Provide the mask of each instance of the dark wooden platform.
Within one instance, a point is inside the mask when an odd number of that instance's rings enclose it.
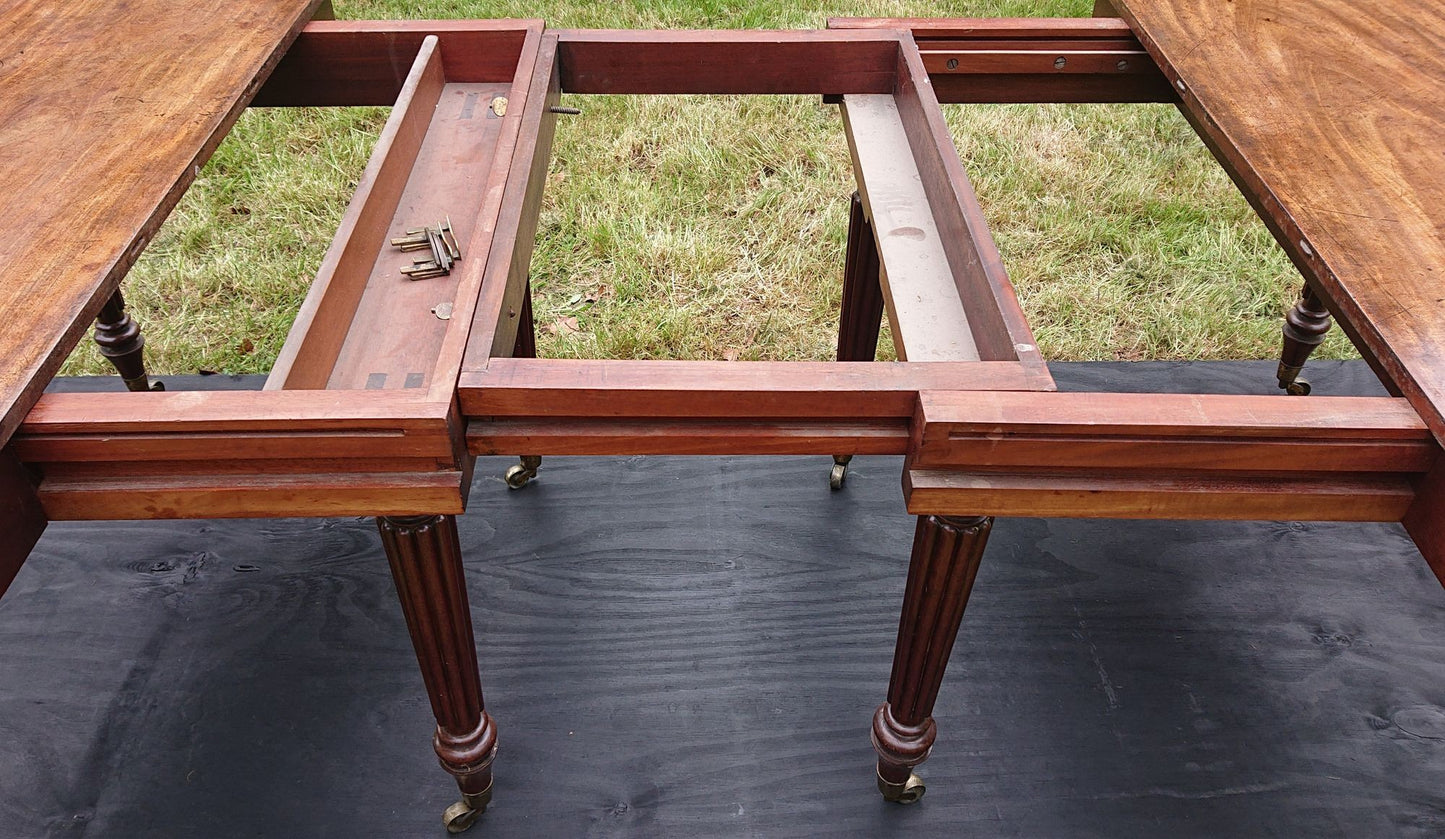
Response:
[[[1438,836],[1445,824],[1445,595],[1399,525],[999,520],[936,709],[940,739],[924,771],[930,791],[917,807],[887,805],[874,791],[868,721],[885,689],[913,522],[902,510],[898,458],[857,458],[843,493],[827,490],[828,457],[556,458],[526,490],[508,493],[499,477],[511,459],[483,458],[461,528],[488,707],[501,728],[494,803],[477,827],[480,836],[1256,836]],[[366,519],[53,524],[0,608],[0,836],[441,836],[440,810],[454,798],[425,745],[434,727],[374,525]],[[1061,389],[1271,393],[1273,363],[1053,365]],[[1314,361],[1309,369],[1318,394],[1380,393],[1365,365]]]

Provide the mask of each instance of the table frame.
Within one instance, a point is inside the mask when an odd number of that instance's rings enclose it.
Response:
[[[1119,19],[1086,20],[831,21],[831,30],[787,33],[544,31],[538,21],[315,22],[307,26],[255,99],[257,106],[399,104],[323,269],[314,306],[299,318],[302,339],[330,328],[325,290],[360,244],[374,255],[393,218],[376,210],[375,195],[399,195],[425,134],[426,80],[466,80],[515,70],[497,153],[455,298],[458,308],[425,387],[412,390],[310,389],[241,393],[54,394],[42,397],[0,459],[1,515],[18,526],[0,554],[5,586],[49,519],[141,519],[231,516],[376,515],[438,724],[434,748],[464,795],[446,817],[453,830],[468,827],[489,800],[498,728],[484,711],[453,516],[464,510],[473,457],[480,454],[905,454],[904,497],[918,521],[888,697],[873,720],[880,790],[891,800],[915,801],[923,790],[913,768],[927,758],[937,733],[931,712],[994,515],[1404,521],[1437,574],[1445,575],[1445,531],[1436,523],[1442,488],[1438,441],[1404,399],[1054,393],[937,107],[938,102],[1175,101],[1169,78]],[[838,363],[572,361],[533,359],[527,275],[559,98],[563,93],[813,93],[844,107],[860,193],[853,205]],[[951,279],[964,320],[929,321],[900,302],[930,274]],[[917,170],[932,228],[904,222],[910,206],[877,161],[906,156]],[[872,362],[880,317],[887,312],[904,362]]]

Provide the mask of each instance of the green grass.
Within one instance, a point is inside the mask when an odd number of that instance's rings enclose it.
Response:
[[[851,177],[838,111],[811,97],[568,97],[585,114],[560,121],[532,270],[540,353],[547,356],[823,360],[833,354]],[[1182,118],[1168,105],[1048,105],[1044,106],[949,106],[945,114],[1042,350],[1048,359],[1270,358],[1277,352],[1281,316],[1298,291],[1299,275]],[[125,284],[129,305],[146,332],[148,365],[157,373],[266,371],[271,366],[386,116],[385,109],[277,110],[247,111],[132,271]],[[832,15],[1087,15],[1090,0],[948,3],[592,2],[336,2],[339,16],[351,18],[541,17],[557,27],[820,27]],[[66,374],[108,373],[109,367],[86,341],[63,369]],[[1354,348],[1334,329],[1318,357],[1353,357]]]

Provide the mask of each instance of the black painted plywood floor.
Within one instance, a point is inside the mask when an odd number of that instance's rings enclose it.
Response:
[[[483,459],[461,528],[487,701],[501,731],[495,801],[473,836],[1440,836],[1445,826],[1445,594],[1397,525],[1006,520],[996,525],[936,713],[941,736],[924,770],[930,793],[914,808],[884,804],[874,790],[868,719],[884,693],[913,523],[901,510],[898,458],[858,458],[843,493],[827,491],[828,458],[547,458],[539,482],[512,493],[499,480],[508,460]],[[368,519],[54,524],[0,605],[0,836],[441,836],[440,813],[456,796],[428,745],[432,723],[375,529]],[[1270,392],[1272,364],[1056,365],[1063,388]],[[1362,364],[1313,363],[1316,393],[1379,392]]]

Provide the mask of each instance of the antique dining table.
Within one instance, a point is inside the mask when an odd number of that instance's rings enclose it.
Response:
[[[485,711],[455,521],[465,510],[477,455],[522,455],[507,483],[524,488],[551,454],[832,455],[831,485],[845,492],[848,459],[855,454],[904,454],[902,510],[918,518],[890,682],[871,724],[879,791],[905,804],[924,794],[916,772],[937,738],[932,709],[995,516],[1402,522],[1436,575],[1445,580],[1445,320],[1444,13],[1395,0],[1362,6],[1340,0],[1101,0],[1092,19],[836,19],[826,29],[775,32],[556,30],[536,20],[336,21],[320,0],[195,0],[181,16],[161,0],[19,0],[0,12],[0,521],[0,594],[52,520],[375,515],[437,724],[433,749],[463,795],[444,815],[448,830],[466,830],[489,803],[500,727]],[[854,176],[836,363],[536,359],[527,274],[546,187],[552,140],[563,94],[809,94],[841,109]],[[943,119],[940,103],[1153,102],[1178,106],[1302,273],[1304,290],[1284,326],[1278,395],[1056,393]],[[164,391],[145,371],[142,334],[120,295],[125,275],[245,107],[388,105],[392,111],[263,391]],[[1391,396],[1309,396],[1299,371],[1333,321],[1349,335]],[[90,326],[127,388],[104,394],[42,392]],[[874,362],[882,318],[888,318],[899,361]]]

